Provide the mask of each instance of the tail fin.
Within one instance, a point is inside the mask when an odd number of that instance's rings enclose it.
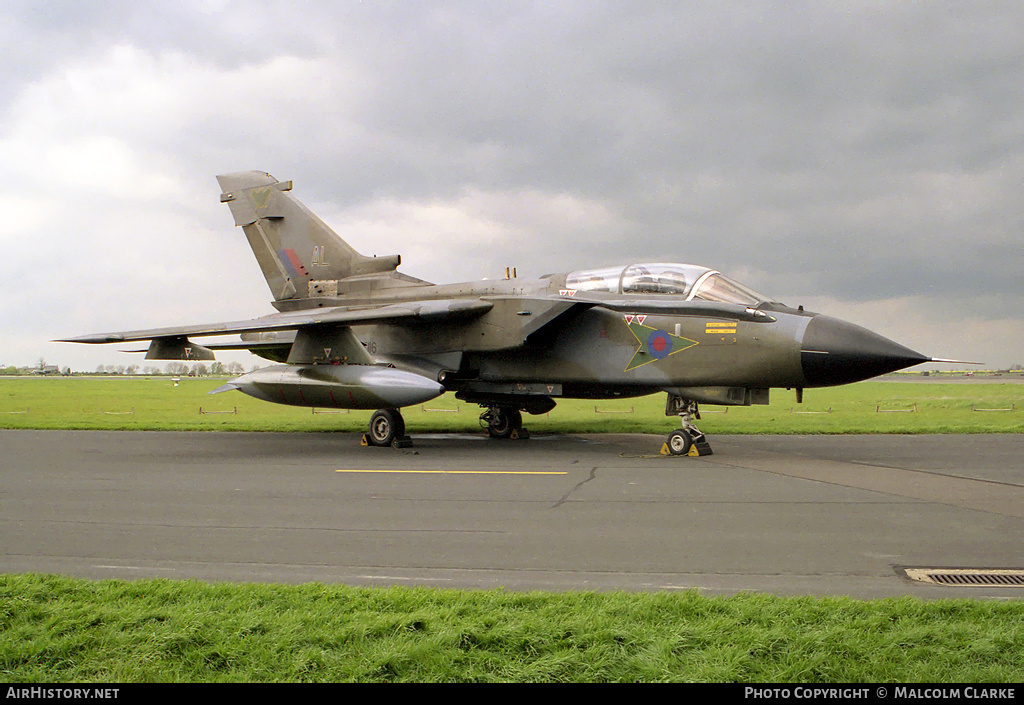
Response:
[[[291,195],[292,181],[281,182],[265,172],[250,171],[216,176],[223,192],[220,200],[227,203],[237,225],[242,227],[276,301],[324,296],[337,287],[337,280],[359,275],[393,272],[401,262],[399,254],[379,258],[360,255],[318,217]]]

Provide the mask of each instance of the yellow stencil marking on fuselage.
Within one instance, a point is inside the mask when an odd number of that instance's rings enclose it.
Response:
[[[721,322],[706,322],[705,333],[710,335],[733,334],[737,333],[737,323],[734,321],[725,321]]]

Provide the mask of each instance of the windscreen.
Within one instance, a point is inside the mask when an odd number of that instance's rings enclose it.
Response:
[[[698,281],[688,299],[739,304],[753,306],[768,300],[768,298],[740,284],[717,272],[710,272]]]

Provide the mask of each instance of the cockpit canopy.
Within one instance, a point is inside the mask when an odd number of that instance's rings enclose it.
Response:
[[[666,263],[643,263],[637,264],[571,272],[566,278],[565,288],[582,291],[605,292],[620,294],[649,294],[683,296],[687,301],[696,300],[730,303],[755,306],[770,299],[730,279],[717,271],[697,265]]]

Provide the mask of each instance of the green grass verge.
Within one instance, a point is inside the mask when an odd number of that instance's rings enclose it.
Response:
[[[846,598],[781,598],[759,595],[706,598],[694,592],[641,594],[472,592],[418,588],[368,589],[318,584],[294,586],[210,584],[161,580],[93,581],[41,575],[0,575],[0,680],[11,682],[405,681],[428,682],[505,681],[560,682],[696,681],[701,682],[843,682],[1018,683],[1024,680],[1024,602],[891,599],[864,602]]]
[[[0,378],[0,428],[138,430],[311,431],[365,431],[371,412],[329,413],[262,402],[235,391],[209,397],[206,393],[223,383],[220,378],[182,379],[176,387],[168,377],[39,378]],[[793,393],[773,389],[771,405],[747,407],[703,407],[702,431],[711,434],[925,433],[1024,433],[1024,384],[1004,383],[874,382],[805,391],[805,403],[797,406]],[[665,433],[678,426],[678,418],[664,416],[664,394],[634,399],[606,401],[561,400],[550,414],[526,417],[525,422],[531,433],[606,432]],[[479,407],[457,402],[450,394],[440,399],[403,410],[409,432],[479,432]],[[978,411],[974,409],[1012,409],[1016,411]]]

